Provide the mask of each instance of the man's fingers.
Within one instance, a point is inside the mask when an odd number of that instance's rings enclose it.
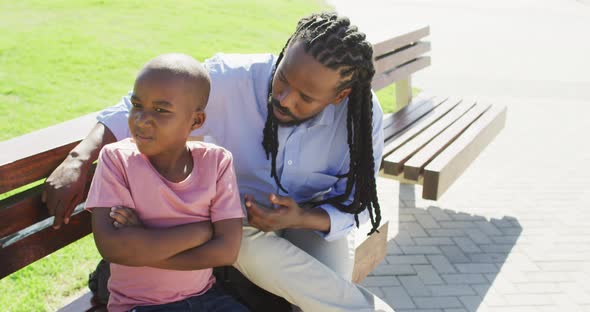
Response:
[[[275,194],[271,194],[269,197],[270,200],[272,204],[283,206],[288,206],[292,204],[294,202],[292,198],[291,197],[281,196]]]
[[[62,201],[58,200],[55,209],[55,211],[53,227],[55,229],[59,229],[61,226],[63,221],[63,217],[65,212],[65,208]]]
[[[46,184],[45,183],[44,188],[41,195],[41,199],[43,203],[46,203],[47,199],[47,189],[48,185]]]

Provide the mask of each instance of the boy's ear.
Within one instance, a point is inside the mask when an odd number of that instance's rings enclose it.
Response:
[[[191,131],[195,130],[201,127],[205,121],[206,117],[206,115],[204,111],[202,110],[197,111],[193,112],[193,123],[191,127]]]
[[[336,98],[333,103],[336,104],[336,105],[341,103],[344,99],[345,98],[351,93],[352,88],[349,87],[339,92]]]

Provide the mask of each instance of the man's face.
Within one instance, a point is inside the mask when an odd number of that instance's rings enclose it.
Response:
[[[189,82],[166,73],[154,71],[142,74],[136,81],[131,99],[132,108],[129,114],[128,122],[130,131],[140,151],[148,156],[154,156],[184,148],[186,140],[191,130],[195,129],[194,125],[196,117],[204,113],[196,111],[194,88],[190,88]]]
[[[273,78],[271,104],[273,104],[273,116],[281,125],[296,125],[317,115],[330,104],[339,104],[349,93],[351,89],[346,89],[338,93],[336,89],[342,78],[337,70],[333,70],[323,65],[304,50],[304,45],[300,42],[294,42],[287,49],[283,58],[277,68]]]

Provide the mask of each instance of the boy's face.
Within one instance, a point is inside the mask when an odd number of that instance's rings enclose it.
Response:
[[[304,45],[300,42],[293,42],[287,49],[283,58],[278,66],[273,78],[272,93],[273,115],[280,125],[295,125],[315,116],[325,109],[329,104],[339,104],[350,92],[350,87],[337,93],[336,89],[342,79],[339,72],[323,65],[304,50]]]
[[[140,151],[148,156],[153,156],[177,151],[185,146],[187,138],[191,131],[200,127],[204,121],[205,117],[203,110],[197,110],[196,102],[198,98],[196,94],[198,88],[190,85],[190,81],[176,77],[169,73],[158,71],[148,71],[140,75],[136,81],[131,99],[132,105],[128,120],[130,131]]]

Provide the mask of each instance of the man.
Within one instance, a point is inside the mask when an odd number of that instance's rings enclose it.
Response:
[[[393,311],[384,302],[363,288],[351,282],[354,259],[354,226],[369,219],[374,231],[380,223],[380,212],[376,191],[375,177],[383,150],[382,111],[370,88],[374,72],[371,46],[349,21],[332,13],[322,13],[303,18],[277,58],[270,54],[250,55],[232,55],[218,54],[204,63],[211,77],[212,87],[206,113],[215,123],[206,123],[192,135],[204,135],[233,153],[239,189],[247,210],[249,225],[245,226],[240,252],[235,267],[254,283],[267,290],[285,298],[305,311]],[[103,145],[130,136],[126,123],[130,101],[127,95],[121,103],[102,112],[98,118],[99,122],[84,141],[79,144],[48,179],[46,200],[51,213],[56,216],[55,227],[61,226],[62,220],[66,223],[82,189],[88,167]]]

